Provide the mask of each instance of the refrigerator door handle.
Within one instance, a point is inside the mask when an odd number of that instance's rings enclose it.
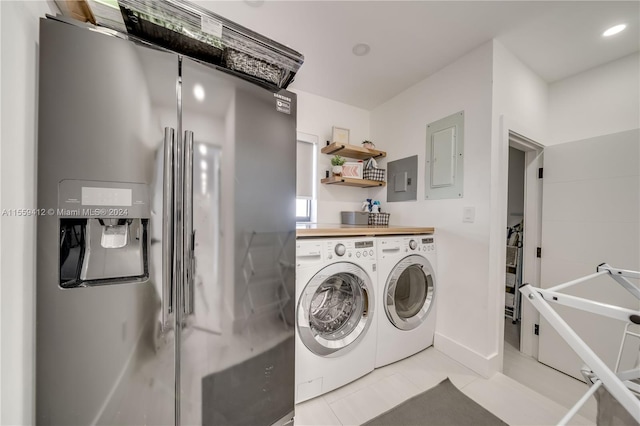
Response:
[[[162,283],[161,306],[161,318],[162,324],[161,329],[163,332],[170,329],[169,317],[173,310],[172,295],[173,249],[174,245],[173,234],[173,200],[174,196],[173,185],[174,176],[173,172],[174,160],[175,130],[169,127],[165,127],[164,132],[164,137],[163,186],[163,197],[162,236]]]
[[[194,258],[195,236],[193,228],[193,167],[194,145],[194,132],[186,130],[184,137],[185,142],[184,153],[184,176],[183,180],[184,186],[184,232],[183,236],[184,252],[184,285],[183,289],[184,301],[184,309],[185,317],[194,314],[194,298],[195,294],[194,281]]]
[[[185,296],[184,292],[185,270],[185,242],[184,238],[185,212],[184,172],[185,162],[185,141],[177,134],[178,141],[175,145],[174,184],[175,191],[174,202],[174,214],[175,218],[174,223],[174,262],[173,281],[176,299],[175,309],[177,318],[177,322],[181,327],[185,325],[183,315],[182,317]]]

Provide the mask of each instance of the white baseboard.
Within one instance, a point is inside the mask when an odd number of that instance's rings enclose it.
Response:
[[[434,339],[434,347],[451,358],[484,377],[489,378],[494,374],[500,370],[499,361],[499,357],[497,352],[487,356],[482,355],[464,345],[441,334],[436,333]]]

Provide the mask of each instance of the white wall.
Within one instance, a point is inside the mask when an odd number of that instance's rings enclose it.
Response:
[[[549,115],[550,137],[545,145],[549,145],[580,140],[635,129],[640,127],[640,78],[640,54],[636,53],[631,55],[554,83],[550,85]]]
[[[640,96],[640,55],[636,53],[560,81],[550,85],[549,117],[550,127],[549,138],[551,146],[545,150],[544,208],[542,272],[542,286],[546,287],[592,273],[596,265],[603,262],[625,269],[640,269],[640,187]],[[587,314],[560,308],[561,314],[588,343],[605,362],[612,364],[620,341],[621,323],[597,318]],[[555,332],[542,321],[540,343],[540,360],[556,368],[579,377],[578,369],[582,363]],[[580,286],[569,292],[600,301],[638,309],[639,305],[611,280],[605,277]]]
[[[54,5],[43,2],[14,2],[0,1],[2,42],[1,49],[2,121],[5,125],[1,129],[1,186],[1,209],[22,208],[35,208],[35,172],[37,91],[38,18],[56,10]],[[35,257],[35,218],[13,217],[2,216],[0,291],[2,327],[1,332],[2,345],[0,419],[1,424],[33,424],[34,357]]]
[[[320,179],[325,177],[325,171],[331,168],[330,160],[331,156],[320,153],[320,149],[325,146],[326,142],[331,140],[333,126],[350,129],[350,144],[359,145],[362,141],[369,138],[370,115],[369,111],[324,98],[320,96],[298,90],[293,90],[298,96],[297,131],[318,136],[319,144],[317,154],[318,161],[317,170],[317,223],[340,223],[340,211],[347,211],[360,210],[362,203],[368,196],[369,190],[359,188],[320,184]],[[385,146],[379,148],[385,150]]]
[[[541,286],[545,288],[591,274],[603,262],[622,269],[640,270],[640,130],[636,129],[552,146],[545,149],[545,172],[544,183]],[[554,308],[610,368],[614,368],[624,326],[623,322],[563,307]],[[540,331],[539,361],[581,379],[580,369],[583,363],[560,337],[542,320]],[[566,293],[640,311],[640,303],[609,277],[602,277],[566,290]],[[629,339],[635,349],[634,363],[638,355],[637,339]],[[632,368],[633,364],[620,369]]]
[[[438,243],[438,308],[435,345],[449,355],[485,375],[489,375],[491,360],[497,353],[497,341],[490,324],[489,297],[496,297],[495,291],[490,291],[488,279],[490,207],[492,42],[483,45],[426,79],[373,110],[371,114],[371,136],[377,147],[387,151],[389,161],[418,154],[418,179],[417,202],[386,203],[386,189],[372,190],[373,196],[383,202],[382,208],[391,213],[390,224],[435,226]],[[464,199],[425,200],[424,184],[426,139],[426,124],[463,110],[465,114]],[[462,223],[463,206],[474,206],[476,210],[476,223]]]
[[[494,129],[498,129],[500,116],[504,116],[517,125],[519,130],[526,134],[522,135],[543,144],[547,140],[548,126],[548,84],[539,77],[498,41],[494,40],[493,102],[494,120]]]
[[[492,289],[501,294],[489,302],[495,304],[489,309],[493,314],[493,332],[497,336],[499,347],[503,345],[503,332],[504,320],[503,299],[505,276],[505,250],[507,215],[508,168],[509,130],[514,131],[541,144],[547,139],[547,129],[548,89],[547,84],[498,41],[494,40],[493,76],[492,133],[491,201],[492,211],[490,238],[489,279]],[[529,253],[524,252],[523,282],[535,283],[538,281],[538,262]],[[532,246],[536,246],[539,233],[535,228],[537,218],[531,216],[534,211],[527,209],[528,219],[525,223],[524,232],[525,244],[533,238]],[[522,315],[522,330],[528,331],[533,329],[532,323],[536,320],[533,308],[525,303]],[[533,356],[537,351],[533,334],[524,331],[520,349]],[[499,356],[497,368],[501,368],[502,361]],[[504,353],[501,348],[498,353]]]

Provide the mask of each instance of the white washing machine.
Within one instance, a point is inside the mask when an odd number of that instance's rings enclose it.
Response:
[[[435,237],[431,235],[416,235],[412,236],[384,237],[377,238],[378,280],[378,325],[378,334],[375,367],[381,367],[412,355],[432,345],[435,331],[437,283],[436,274],[436,254]]]
[[[299,239],[296,243],[296,362],[295,370],[296,392],[295,401],[300,402],[325,393],[344,385],[374,370],[376,344],[375,297],[377,275],[376,270],[376,243],[374,238],[350,238],[346,239]]]

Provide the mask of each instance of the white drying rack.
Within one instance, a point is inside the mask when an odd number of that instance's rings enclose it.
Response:
[[[559,291],[602,275],[608,275],[633,295],[636,299],[640,300],[640,288],[626,278],[640,279],[640,272],[613,268],[605,263],[597,267],[596,273],[546,289],[536,288],[525,284],[520,291],[587,365],[593,374],[592,385],[585,394],[569,411],[560,421],[558,425],[565,425],[602,385],[639,424],[640,422],[640,386],[632,381],[640,378],[640,365],[630,370],[620,372],[618,369],[625,341],[628,336],[640,338],[640,335],[629,330],[629,326],[633,324],[640,324],[640,312],[561,293]],[[626,324],[615,369],[611,370],[575,332],[548,303],[550,302],[560,304],[606,317],[622,321]]]

